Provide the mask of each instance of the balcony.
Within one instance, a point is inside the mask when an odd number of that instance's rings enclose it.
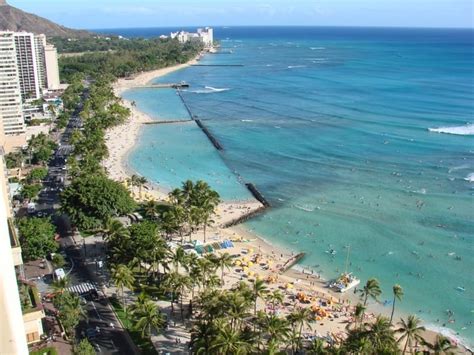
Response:
[[[11,246],[14,265],[17,266],[23,265],[21,247],[18,236],[16,228],[14,225],[13,220],[12,218],[8,218],[8,225],[10,240],[10,244]]]

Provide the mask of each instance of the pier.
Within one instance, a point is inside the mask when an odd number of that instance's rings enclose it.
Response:
[[[253,183],[249,183],[244,184],[246,185],[247,189],[251,192],[254,197],[266,207],[271,207],[271,205],[260,192]]]
[[[223,150],[223,148],[216,138],[210,133],[208,129],[204,126],[200,120],[196,119],[195,120],[196,124],[198,125],[211,142],[217,150]]]

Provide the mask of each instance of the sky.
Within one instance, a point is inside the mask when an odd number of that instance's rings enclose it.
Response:
[[[474,0],[237,0],[85,0],[7,0],[10,5],[46,18],[63,25],[74,28],[95,29],[110,28],[192,26],[203,25],[215,26],[220,25],[294,25],[339,26],[432,27],[474,27]]]

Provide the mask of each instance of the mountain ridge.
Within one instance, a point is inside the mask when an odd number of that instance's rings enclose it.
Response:
[[[0,0],[0,30],[8,30],[18,32],[24,31],[39,34],[44,34],[49,37],[67,37],[71,38],[86,37],[93,35],[90,31],[71,29],[57,24],[49,20],[14,7],[9,5],[6,0]]]

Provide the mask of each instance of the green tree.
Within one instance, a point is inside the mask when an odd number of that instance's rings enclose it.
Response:
[[[221,282],[223,283],[224,274],[224,270],[225,268],[229,270],[233,264],[233,260],[231,255],[227,252],[222,254],[218,257],[217,263],[221,270]]]
[[[80,342],[73,347],[73,354],[76,355],[94,355],[97,353],[96,352],[94,348],[90,342],[86,339],[82,339]]]
[[[264,299],[265,299],[265,297],[268,293],[269,292],[264,280],[258,279],[256,279],[253,283],[253,287],[254,307],[254,315],[256,315],[257,311],[257,302],[259,298]]]
[[[122,306],[127,318],[127,312],[125,296],[124,289],[127,288],[132,291],[135,280],[135,278],[132,271],[125,265],[118,265],[112,272],[112,277],[116,286],[121,290]]]
[[[293,348],[293,352],[295,352],[302,347],[302,341],[301,336],[304,325],[305,326],[311,329],[310,324],[309,324],[312,318],[312,314],[310,308],[298,308],[291,313],[287,316],[288,322],[292,325],[292,329],[295,336],[296,341],[292,343]]]
[[[392,324],[395,309],[395,305],[396,301],[397,300],[401,301],[404,294],[401,286],[397,284],[395,284],[392,289],[393,291],[393,298],[392,309],[390,319],[390,323]]]
[[[124,215],[131,212],[135,209],[136,205],[126,189],[119,183],[111,180],[101,174],[96,175],[88,175],[77,178],[65,189],[61,195],[61,199],[62,211],[69,216],[73,224],[84,230],[94,230],[98,229],[110,218],[116,216]]]
[[[22,185],[20,193],[22,197],[28,200],[35,200],[42,188],[42,185],[38,184],[24,184],[26,185]]]
[[[421,320],[417,318],[417,317],[413,315],[409,315],[407,320],[401,319],[400,323],[399,321],[400,327],[395,332],[402,334],[398,340],[399,343],[405,341],[405,344],[403,348],[403,354],[405,354],[408,347],[412,348],[412,342],[415,341],[424,343],[424,339],[421,334],[425,331],[425,327],[420,325],[421,324]]]
[[[30,171],[27,177],[27,181],[30,183],[35,183],[39,182],[45,178],[47,177],[48,172],[47,168],[41,167],[39,168],[35,168]]]
[[[52,258],[52,263],[55,269],[56,268],[62,268],[66,263],[65,259],[61,254],[57,253],[55,253]]]
[[[130,232],[129,231],[119,220],[111,218],[109,218],[106,222],[103,230],[102,231],[102,236],[105,241],[109,241],[117,238],[121,240],[130,236]]]
[[[134,314],[134,316],[137,320],[135,326],[139,330],[140,330],[143,337],[150,336],[151,332],[153,329],[157,330],[162,328],[164,325],[164,320],[163,316],[158,307],[153,301],[146,300],[139,308]]]
[[[55,229],[49,218],[35,218],[25,217],[17,220],[17,224],[19,232],[23,258],[27,261],[43,258],[48,254],[57,251],[58,246],[54,239]]]

